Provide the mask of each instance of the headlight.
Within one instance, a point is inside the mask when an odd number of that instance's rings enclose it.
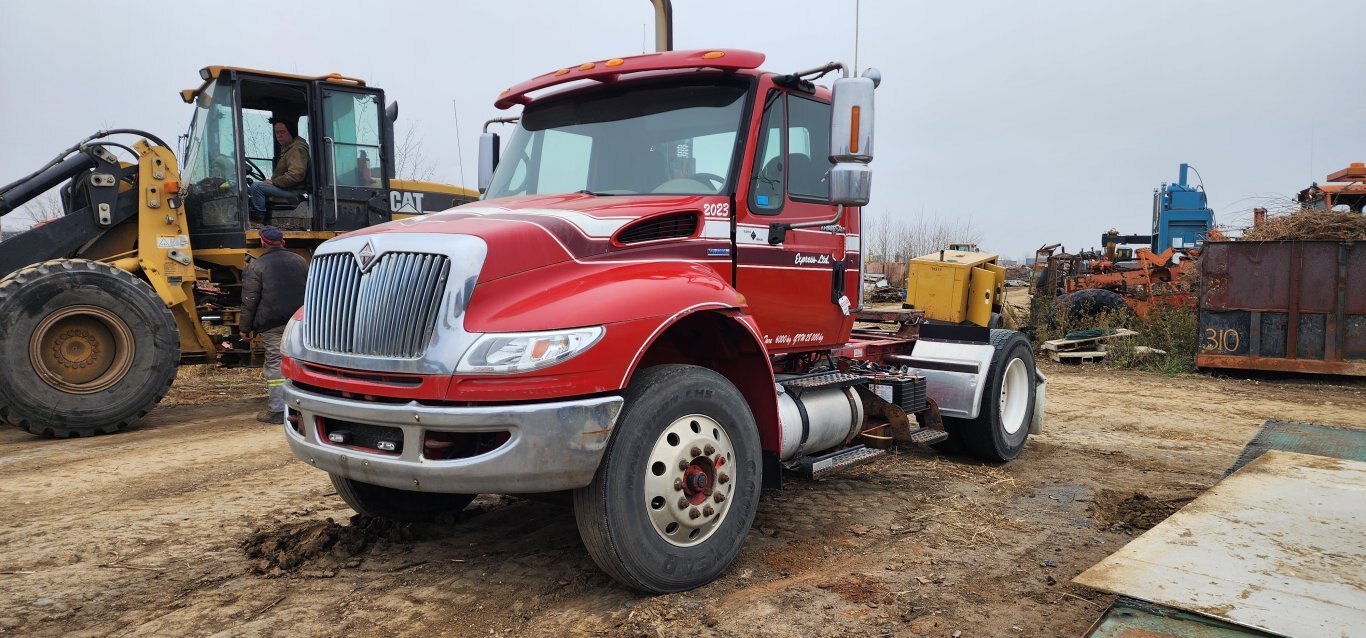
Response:
[[[569,330],[519,333],[495,333],[482,335],[467,352],[457,366],[457,372],[472,374],[490,374],[517,373],[540,369],[565,361],[588,349],[598,341],[604,332],[603,327],[589,327]]]

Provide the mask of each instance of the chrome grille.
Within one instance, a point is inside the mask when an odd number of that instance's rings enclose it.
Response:
[[[442,255],[391,251],[378,256],[369,270],[363,274],[352,253],[316,255],[309,270],[305,304],[305,344],[312,350],[367,356],[415,358],[424,354],[436,321],[449,270],[449,259]]]

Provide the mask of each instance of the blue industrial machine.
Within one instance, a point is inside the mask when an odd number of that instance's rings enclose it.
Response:
[[[1207,196],[1202,187],[1191,186],[1188,182],[1189,164],[1181,163],[1179,171],[1179,180],[1174,183],[1164,183],[1153,192],[1152,235],[1120,235],[1114,230],[1102,235],[1101,242],[1107,249],[1114,245],[1147,245],[1154,254],[1160,254],[1170,248],[1182,251],[1194,248],[1204,241],[1214,226],[1214,212],[1208,207]],[[1127,251],[1120,251],[1121,256],[1126,256]]]
[[[1189,165],[1183,162],[1180,166],[1178,182],[1164,185],[1154,191],[1152,251],[1158,255],[1171,246],[1179,250],[1192,248],[1203,242],[1214,224],[1214,213],[1208,206],[1207,197],[1202,187],[1191,187],[1187,180]]]

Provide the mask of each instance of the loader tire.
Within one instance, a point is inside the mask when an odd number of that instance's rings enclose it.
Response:
[[[45,437],[74,437],[122,431],[153,408],[163,398],[175,376],[180,354],[178,329],[171,312],[148,284],[127,272],[104,263],[77,259],[47,261],[16,271],[0,281],[0,420]]]
[[[987,376],[978,417],[974,419],[963,419],[944,417],[944,424],[951,437],[943,449],[960,450],[980,459],[1001,462],[1014,459],[1023,449],[1035,409],[1043,409],[1036,405],[1035,376],[1035,363],[1029,342],[1021,333],[1010,330],[991,330],[990,341],[995,350]]]

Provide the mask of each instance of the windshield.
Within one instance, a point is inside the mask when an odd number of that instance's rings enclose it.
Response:
[[[234,124],[232,86],[215,81],[199,94],[183,162],[187,185],[186,205],[193,214],[190,221],[196,226],[236,226],[238,210],[237,139]]]
[[[529,106],[502,155],[486,197],[586,192],[602,195],[667,194],[716,194],[729,192],[732,168],[748,87],[740,82],[720,84],[711,80],[640,87],[616,87]]]

